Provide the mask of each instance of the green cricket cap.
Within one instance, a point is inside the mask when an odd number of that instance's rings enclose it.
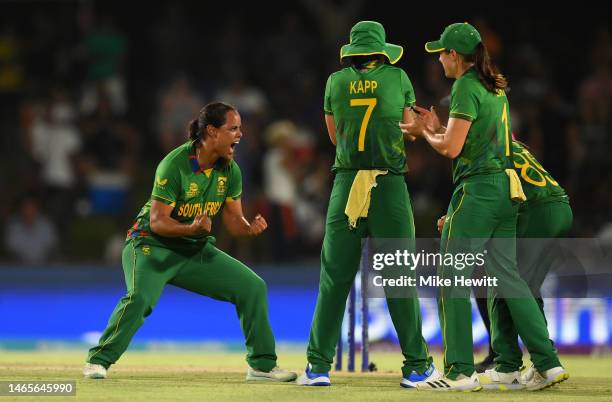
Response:
[[[434,53],[453,49],[458,53],[470,55],[474,53],[478,44],[482,42],[481,36],[477,29],[466,21],[465,23],[455,23],[446,27],[439,40],[428,42],[425,45],[425,50],[430,53]]]

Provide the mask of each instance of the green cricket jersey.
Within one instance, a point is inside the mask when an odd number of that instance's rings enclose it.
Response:
[[[345,68],[330,75],[327,81],[324,100],[324,112],[334,116],[337,142],[334,169],[384,169],[397,174],[406,172],[406,159],[403,135],[398,125],[403,118],[403,109],[415,104],[415,97],[412,85],[407,75],[402,69],[386,64],[381,64],[362,73],[353,67]]]
[[[500,90],[496,93],[489,92],[478,79],[476,72],[472,67],[454,82],[451,93],[450,117],[464,119],[472,122],[463,148],[458,157],[453,160],[453,182],[457,183],[470,175],[502,172],[507,168],[511,168],[512,152],[511,143],[510,114],[508,101],[504,91]]]
[[[514,167],[522,183],[523,190],[527,198],[526,202],[521,204],[521,208],[533,202],[553,200],[568,200],[564,190],[520,142],[512,141]]]
[[[174,207],[170,217],[185,224],[191,223],[196,215],[205,213],[211,218],[219,212],[225,202],[230,202],[239,198],[242,191],[242,181],[241,172],[236,162],[232,160],[230,164],[222,170],[213,169],[203,170],[199,166],[192,143],[188,142],[171,151],[158,165],[150,199],[142,208],[127,236],[128,239],[139,239],[141,243],[170,246],[178,246],[199,245],[206,240],[207,235],[173,238],[164,237],[152,232],[150,225],[150,210],[152,200],[156,200]]]

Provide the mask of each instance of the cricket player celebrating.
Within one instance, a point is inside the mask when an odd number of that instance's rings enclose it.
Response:
[[[319,292],[311,329],[307,354],[308,364],[298,383],[304,385],[330,385],[329,373],[340,332],[348,294],[359,268],[363,237],[404,239],[409,244],[414,242],[414,225],[410,201],[404,178],[406,161],[404,137],[397,123],[412,120],[410,108],[415,102],[413,87],[406,73],[402,69],[392,66],[402,57],[403,47],[386,43],[384,28],[379,22],[361,21],[351,28],[350,43],[341,48],[339,60],[349,62],[350,66],[330,75],[327,81],[324,100],[325,121],[331,141],[336,146],[335,177],[326,219],[326,229],[322,248]],[[387,299],[390,314],[396,330],[404,358],[401,385],[413,389],[417,383],[438,377],[438,373],[433,365],[421,332],[420,306],[415,290],[411,288],[408,297]]]
[[[497,322],[492,328],[507,326],[510,321],[526,345],[538,374],[525,387],[532,390],[543,388],[568,378],[550,341],[545,320],[525,281],[520,277],[517,266],[515,239],[519,201],[525,200],[520,180],[512,165],[512,152],[509,105],[505,92],[507,81],[491,62],[477,30],[469,23],[456,23],[446,27],[439,40],[425,44],[426,51],[438,54],[447,77],[455,79],[451,94],[451,103],[447,128],[441,125],[434,111],[418,108],[419,117],[411,123],[400,125],[406,134],[421,136],[439,153],[453,160],[453,180],[456,187],[451,199],[442,233],[441,252],[455,253],[459,252],[480,253],[487,249],[487,272],[498,278],[501,285],[490,294],[491,320]],[[418,384],[417,389],[440,391],[456,390],[465,391],[477,391],[483,388],[474,369],[471,313],[470,288],[457,286],[453,288],[439,288],[438,306],[444,346],[444,377],[437,381]],[[497,379],[503,377],[503,383],[521,382],[517,365],[498,365],[492,375]],[[451,267],[438,269],[444,277],[472,277],[473,266],[460,270]],[[496,340],[501,334],[494,330],[493,343],[495,349]],[[506,241],[491,241],[501,237]]]
[[[240,169],[233,159],[234,149],[242,136],[240,115],[234,107],[219,102],[206,105],[189,127],[189,141],[168,154],[158,166],[150,200],[142,208],[127,236],[121,259],[128,292],[118,303],[97,346],[90,349],[83,373],[87,378],[105,378],[110,365],[114,364],[125,351],[135,333],[155,306],[166,284],[170,284],[218,300],[230,302],[235,305],[246,341],[248,369],[246,380],[267,381],[293,381],[297,374],[279,369],[276,364],[275,342],[268,318],[266,283],[245,265],[215,247],[215,239],[210,235],[212,218],[222,210],[224,224],[234,236],[257,236],[267,228],[266,220],[258,215],[250,224],[244,217],[241,204],[242,181]]]

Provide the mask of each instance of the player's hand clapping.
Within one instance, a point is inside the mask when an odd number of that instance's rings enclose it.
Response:
[[[416,105],[412,108],[416,115],[411,123],[401,123],[399,124],[401,131],[405,134],[414,138],[422,136],[424,131],[426,130],[432,133],[437,133],[441,130],[441,125],[435,109],[433,106],[428,110]]]
[[[414,141],[417,137],[421,137],[423,134],[423,130],[425,129],[425,125],[422,119],[416,117],[412,122],[408,123],[404,123],[400,122],[399,126],[402,132],[409,140]]]
[[[440,132],[441,124],[438,117],[435,107],[433,106],[428,110],[424,108],[415,105],[413,108],[418,114],[417,119],[421,121],[426,129],[432,133],[436,133]]]

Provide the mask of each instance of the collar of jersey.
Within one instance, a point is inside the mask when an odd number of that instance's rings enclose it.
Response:
[[[189,160],[190,166],[193,172],[197,175],[201,173],[203,173],[208,177],[210,177],[211,171],[212,173],[213,168],[207,169],[202,169],[199,164],[199,163],[195,154],[195,149],[192,147],[189,154]]]
[[[382,63],[381,64],[377,64],[372,67],[368,68],[366,66],[365,71],[361,71],[360,69],[353,66],[349,67],[351,68],[355,71],[362,74],[366,74],[370,73],[375,70],[379,69],[382,66],[386,64]]]

